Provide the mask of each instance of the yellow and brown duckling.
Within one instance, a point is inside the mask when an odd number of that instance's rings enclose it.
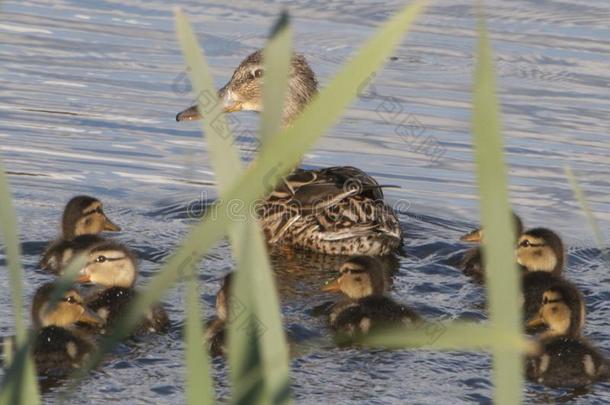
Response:
[[[354,167],[332,167],[318,170],[297,169],[283,180],[260,207],[259,215],[267,240],[274,245],[282,244],[328,254],[347,255],[361,254],[375,256],[381,256],[393,253],[401,244],[402,232],[396,214],[383,200],[382,187],[371,176]],[[243,111],[262,111],[262,84],[265,77],[261,51],[257,50],[242,61],[227,84],[219,90],[218,95],[226,112]],[[317,93],[317,81],[314,73],[303,55],[293,54],[287,92],[282,118],[284,125],[290,125]],[[202,118],[196,105],[176,115],[177,122]]]
[[[49,282],[38,289],[33,299],[32,310],[32,322],[36,333],[33,346],[33,356],[38,373],[46,375],[61,376],[69,374],[84,363],[94,347],[93,342],[76,327],[77,323],[92,325],[96,327],[102,327],[106,321],[86,307],[79,293],[74,289],[68,289],[54,306],[51,302],[55,284]]]
[[[80,270],[78,282],[83,283],[91,283],[102,288],[86,298],[87,305],[107,322],[107,327],[111,329],[114,323],[136,297],[137,292],[134,288],[137,275],[137,266],[136,259],[129,249],[118,243],[110,241],[106,241],[90,249],[88,253],[87,264]],[[151,308],[134,333],[136,335],[151,332],[166,332],[170,324],[168,315],[161,305],[157,304]]]
[[[204,338],[211,356],[223,356],[226,352],[226,325],[228,316],[229,304],[229,295],[233,277],[233,273],[228,273],[223,279],[221,287],[216,296],[215,306],[217,317],[208,322],[205,332]]]
[[[587,385],[600,380],[607,381],[610,377],[610,371],[608,362],[603,355],[581,336],[582,327],[584,323],[584,303],[579,293],[574,294],[574,290],[558,285],[544,291],[540,310],[538,316],[530,321],[530,325],[543,324],[547,326],[547,331],[541,335],[539,352],[527,359],[526,372],[529,379],[542,384],[557,387],[574,387]]]
[[[323,287],[323,291],[343,293],[346,297],[332,306],[330,310],[329,322],[332,329],[340,335],[349,338],[361,336],[373,331],[395,326],[416,324],[421,322],[421,318],[412,310],[385,295],[387,288],[387,279],[375,258],[364,256],[353,256],[340,266],[340,276]]]
[[[97,198],[86,196],[76,196],[67,203],[62,216],[62,235],[49,246],[43,255],[39,265],[41,269],[58,275],[75,254],[82,252],[94,245],[105,241],[99,234],[104,231],[115,232],[120,231],[120,227],[111,221],[104,212],[102,203]]]
[[[543,292],[552,286],[562,280],[565,253],[563,244],[560,237],[554,232],[545,228],[536,228],[527,231],[519,237],[516,252],[516,261],[525,271],[522,277],[523,304],[525,319],[530,319],[539,312]],[[563,280],[565,284],[569,284],[568,280]]]
[[[485,267],[483,261],[482,246],[478,246],[468,250],[461,259],[459,266],[466,275],[471,277],[478,282],[483,282],[485,275]],[[481,243],[483,241],[484,233],[483,228],[480,228],[461,236],[460,241]],[[515,233],[515,237],[518,238],[522,234],[524,229],[522,220],[518,215],[513,212],[513,221]]]

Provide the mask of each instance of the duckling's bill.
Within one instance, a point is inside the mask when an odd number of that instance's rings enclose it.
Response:
[[[84,311],[83,312],[78,319],[78,322],[80,322],[94,325],[99,326],[104,326],[106,322],[106,320],[95,313],[89,309],[84,307]]]
[[[120,232],[122,228],[113,222],[104,214],[104,231],[115,232]]]
[[[326,283],[322,288],[322,291],[329,292],[340,292],[341,290],[339,280],[339,278],[338,278]]]
[[[483,235],[483,230],[481,229],[477,229],[464,235],[460,238],[461,241],[468,242],[475,242],[479,243],[482,241]]]

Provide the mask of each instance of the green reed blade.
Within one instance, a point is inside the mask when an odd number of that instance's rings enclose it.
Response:
[[[486,264],[486,274],[491,325],[498,338],[503,334],[513,335],[515,340],[521,338],[522,328],[519,299],[520,295],[519,276],[514,259],[513,247],[515,239],[508,198],[506,168],[504,159],[499,108],[497,97],[492,52],[482,14],[478,21],[479,45],[473,92],[473,138],[479,187],[482,223],[485,230],[485,239],[484,260]],[[523,361],[519,350],[498,345],[494,346],[494,373],[495,399],[497,403],[508,404],[520,402],[522,391],[522,379]]]
[[[16,221],[16,215],[12,203],[11,193],[3,163],[0,158],[0,231],[3,239],[9,276],[9,280],[16,334],[16,346],[22,349],[27,342],[27,333],[23,315],[23,302],[21,252],[18,236],[18,229]],[[2,383],[2,392],[0,396],[0,405],[9,404],[40,404],[37,381],[35,375],[32,359],[28,354],[14,361],[21,360],[15,366],[20,372],[7,374],[5,379]]]

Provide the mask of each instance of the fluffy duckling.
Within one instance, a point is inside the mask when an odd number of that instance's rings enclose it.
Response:
[[[67,375],[86,361],[88,355],[93,349],[93,343],[75,328],[76,323],[82,323],[99,327],[104,325],[105,321],[86,307],[80,294],[74,289],[67,290],[63,296],[55,305],[51,307],[52,294],[55,288],[54,283],[48,283],[38,289],[33,299],[32,310],[32,319],[34,328],[36,332],[33,348],[33,356],[38,373],[46,375],[61,376]]]
[[[389,255],[401,245],[402,233],[399,222],[392,208],[383,202],[382,186],[361,170],[353,167],[332,167],[318,170],[296,169],[292,174],[286,177],[259,208],[258,214],[267,239],[271,245],[285,245],[328,254],[345,255],[361,254],[375,256]],[[230,81],[217,92],[226,112],[243,111],[262,111],[262,85],[265,76],[261,50],[257,50],[245,58],[236,69]],[[287,93],[282,117],[284,126],[290,125],[317,93],[317,81],[314,73],[303,55],[294,54],[292,58]],[[203,118],[195,105],[176,115],[176,121],[192,120]]]
[[[412,324],[421,322],[420,318],[414,311],[384,295],[388,284],[376,259],[365,256],[353,256],[341,265],[339,277],[323,287],[322,291],[342,292],[347,298],[331,306],[329,321],[331,328],[342,335],[349,337],[354,337],[366,334],[374,330],[404,324]]]
[[[580,294],[574,295],[573,289],[566,289],[561,286],[554,286],[543,293],[542,305],[538,317],[532,320],[530,324],[544,323],[549,329],[541,336],[539,353],[528,358],[526,365],[528,378],[536,382],[556,387],[574,387],[587,385],[599,380],[607,380],[610,376],[609,366],[607,361],[600,352],[584,339],[580,335],[584,321],[584,305]]]
[[[104,231],[116,232],[120,231],[120,227],[111,221],[104,212],[101,201],[93,197],[85,196],[76,196],[67,203],[62,216],[62,235],[49,246],[43,255],[39,264],[42,269],[58,275],[65,266],[75,254],[82,252],[94,245],[105,241],[98,234]]]
[[[233,277],[233,273],[229,273],[224,278],[221,287],[217,293],[215,306],[217,317],[214,319],[208,322],[204,336],[205,341],[207,344],[208,350],[211,356],[221,356],[226,354],[226,325],[228,314],[229,293],[231,286]]]
[[[483,261],[482,246],[477,246],[467,251],[461,259],[459,266],[465,275],[472,277],[475,281],[484,282],[485,268]],[[460,239],[462,241],[479,243],[483,241],[484,232],[482,227],[467,234],[463,235]],[[518,215],[513,212],[513,221],[516,238],[517,238],[522,234],[524,229],[522,220]]]
[[[107,241],[90,249],[87,264],[80,270],[78,282],[83,283],[91,283],[101,287],[101,291],[95,292],[87,298],[87,305],[107,322],[108,327],[112,327],[114,323],[136,296],[137,292],[134,288],[137,272],[136,259],[126,247],[118,243]],[[140,334],[148,332],[165,332],[169,327],[170,322],[167,313],[160,304],[152,307],[146,317],[133,334]]]
[[[522,278],[523,300],[525,319],[529,319],[539,312],[543,292],[561,280],[564,263],[564,248],[560,237],[553,231],[543,228],[538,228],[527,231],[520,236],[516,250],[516,262],[526,271]],[[567,285],[569,281],[563,281]]]

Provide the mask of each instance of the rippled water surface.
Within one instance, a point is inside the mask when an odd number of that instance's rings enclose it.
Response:
[[[110,216],[125,229],[118,237],[134,249],[141,259],[140,283],[145,284],[185,234],[191,222],[187,211],[192,201],[207,201],[215,197],[215,182],[198,124],[174,122],[174,115],[193,100],[184,87],[183,62],[175,39],[171,6],[162,1],[57,1],[3,1],[0,14],[0,153],[9,172],[23,242],[27,300],[47,277],[36,271],[36,261],[47,242],[56,236],[62,205],[74,194],[92,194],[102,199]],[[485,319],[483,290],[447,263],[467,247],[457,242],[459,235],[477,224],[478,212],[470,133],[470,89],[473,70],[474,14],[470,1],[437,1],[356,103],[304,161],[310,167],[347,164],[361,167],[383,183],[402,187],[386,191],[390,202],[402,206],[401,222],[406,234],[406,256],[397,258],[393,295],[430,319]],[[486,2],[496,53],[513,204],[529,226],[548,225],[560,233],[569,247],[568,274],[582,289],[587,299],[588,319],[586,335],[609,354],[610,350],[610,276],[564,176],[564,166],[570,164],[578,175],[603,230],[610,224],[609,168],[610,100],[610,6],[606,0],[573,1],[497,1]],[[300,403],[438,403],[490,402],[492,393],[489,355],[416,351],[384,352],[333,348],[323,321],[311,315],[311,307],[329,298],[316,290],[338,265],[336,260],[301,253],[274,259],[286,323],[300,338],[322,338],[320,346],[296,352],[292,365],[294,395]],[[283,6],[294,16],[295,47],[307,56],[323,86],[349,56],[403,2],[299,1],[234,2],[181,2],[194,23],[220,86],[243,57],[264,43],[269,27]],[[77,390],[70,403],[183,403],[182,288],[176,287],[164,299],[175,323],[171,333],[123,346]],[[232,268],[227,244],[222,242],[201,265],[202,297],[209,317],[220,277]],[[564,401],[599,404],[610,402],[610,384],[600,384],[581,394],[527,385],[526,400],[537,403]],[[257,127],[257,115],[242,112],[234,122],[244,156],[252,152],[254,141],[246,134]],[[6,272],[0,275],[5,294],[0,295],[0,333],[13,333]],[[224,363],[214,362],[221,400],[228,395]],[[52,403],[63,389],[60,385],[44,395]]]

